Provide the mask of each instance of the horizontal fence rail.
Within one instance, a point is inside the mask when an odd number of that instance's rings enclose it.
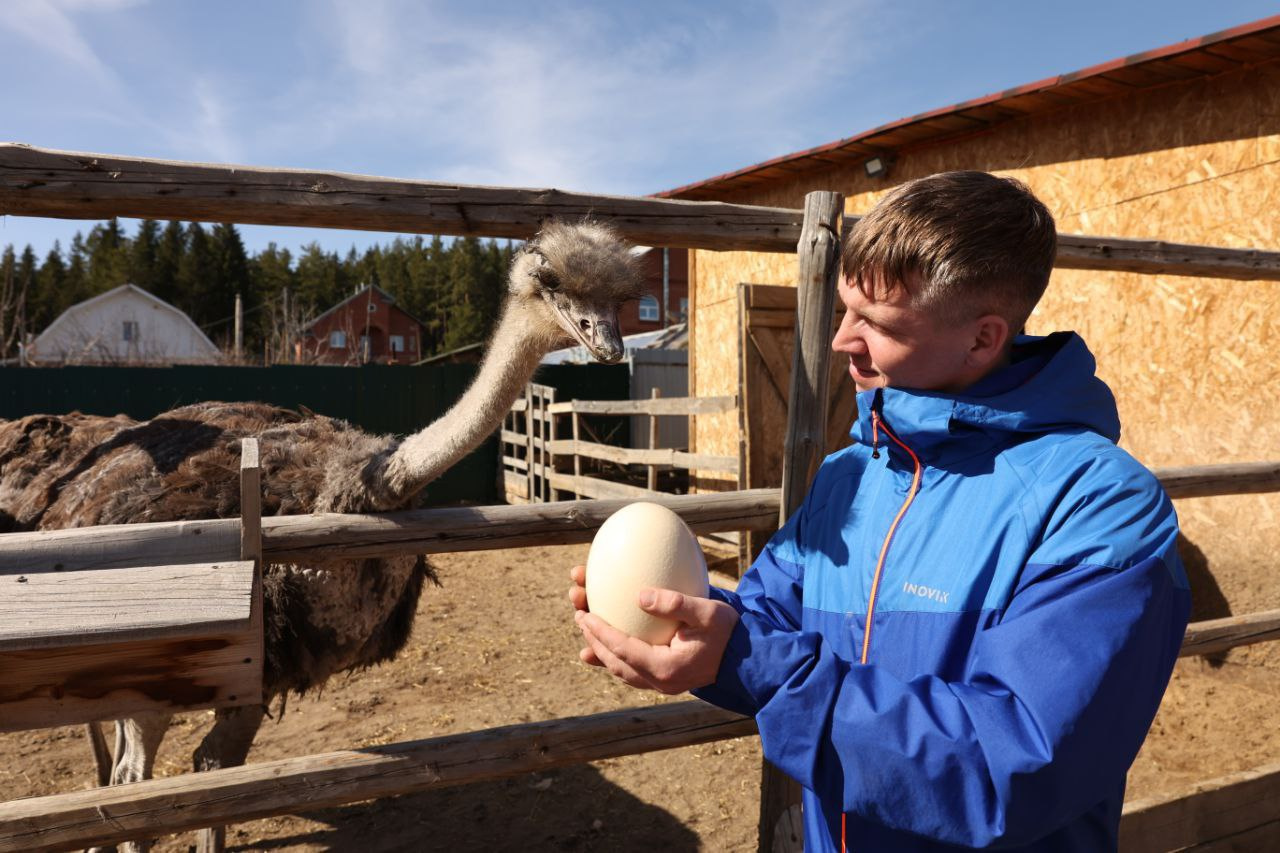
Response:
[[[417,741],[280,760],[142,782],[0,803],[0,851],[59,850],[180,832],[222,822],[240,822],[292,812],[467,783],[486,781],[556,767],[756,734],[755,721],[695,700],[510,726]],[[1190,624],[1180,655],[1195,655],[1280,637],[1280,611]]]
[[[619,447],[599,443],[568,439],[550,441],[546,444],[551,452],[558,455],[577,455],[622,464],[656,465],[722,471],[738,471],[738,458],[734,457],[690,453],[669,448],[640,449]]]
[[[0,143],[0,214],[85,219],[128,217],[344,228],[428,234],[528,238],[547,217],[579,218],[590,215],[609,220],[631,240],[646,245],[744,251],[795,252],[804,213],[798,209],[632,197],[599,196],[542,189],[466,186],[317,171],[205,164],[46,149],[14,143]],[[1252,280],[1280,280],[1280,252],[1202,246],[1161,241],[1061,234],[1057,267]],[[859,219],[847,214],[846,229]]]
[[[630,501],[619,500],[567,501],[529,505],[431,509],[374,515],[326,514],[263,517],[263,558],[269,562],[320,560],[328,558],[384,556],[499,549],[536,545],[588,543],[605,519]],[[239,531],[237,519],[117,525],[67,530],[0,534],[0,575],[93,568],[117,568],[157,562],[199,562],[209,559],[239,559]],[[667,506],[680,515],[696,533],[771,529],[777,522],[778,490],[757,489],[711,494],[683,495],[646,495],[646,499]]]
[[[634,242],[655,246],[795,252],[803,211],[723,203],[590,195],[549,189],[505,188],[436,183],[328,172],[203,164],[42,149],[16,144],[0,144],[0,214],[90,219],[116,216],[341,228],[445,235],[529,238],[549,216],[574,219],[590,216],[608,220]]]
[[[0,803],[0,852],[73,849],[93,843],[110,843],[196,829],[215,823],[241,822],[296,811],[496,779],[586,762],[756,734],[754,720],[695,701],[690,701],[512,726],[410,742],[289,759],[77,792]]]
[[[621,497],[609,500],[567,501],[527,505],[432,509],[374,515],[321,514],[262,518],[264,559],[277,562],[500,549],[538,545],[588,543],[606,518],[629,501]],[[144,564],[198,562],[239,559],[238,521],[231,519],[102,526],[92,528],[0,534],[0,575],[42,570],[127,567]],[[755,489],[713,494],[643,496],[678,512],[696,533],[772,529],[777,520],[779,489]],[[1280,491],[1280,462],[1264,462],[1157,469],[1155,473],[1172,497],[1181,498]]]
[[[675,416],[722,413],[736,410],[737,396],[716,396],[712,397],[661,397],[645,399],[617,400],[575,400],[553,403],[546,408],[551,415],[576,413],[583,414],[620,416],[631,415]]]

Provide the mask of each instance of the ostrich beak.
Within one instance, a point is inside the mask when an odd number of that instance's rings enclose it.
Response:
[[[619,329],[616,305],[603,306],[572,302],[564,304],[553,298],[547,298],[560,324],[569,334],[589,351],[596,360],[605,363],[615,363],[621,360],[625,352]]]

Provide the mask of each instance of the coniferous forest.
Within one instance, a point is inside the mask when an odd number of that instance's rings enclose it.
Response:
[[[243,298],[244,350],[249,362],[288,361],[286,328],[293,338],[312,319],[362,287],[373,284],[392,294],[398,305],[425,324],[421,351],[424,357],[484,340],[496,321],[514,248],[510,243],[459,237],[447,245],[438,237],[399,238],[359,253],[353,248],[344,255],[326,251],[313,241],[296,255],[273,244],[250,256],[235,225],[141,221],[135,235],[129,236],[115,219],[94,226],[85,237],[77,233],[68,247],[56,244],[42,259],[28,246],[20,251],[9,245],[0,256],[0,361],[14,358],[20,341],[40,333],[69,306],[129,282],[183,310],[224,351],[231,349],[236,294]]]

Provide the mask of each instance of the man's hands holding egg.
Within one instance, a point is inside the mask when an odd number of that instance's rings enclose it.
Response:
[[[712,683],[715,679],[723,653],[738,618],[737,612],[725,602],[688,595],[670,589],[646,589],[639,592],[638,603],[646,613],[680,622],[679,626],[669,645],[652,645],[615,629],[597,615],[587,612],[586,566],[576,566],[571,571],[570,599],[576,611],[575,620],[588,645],[579,654],[585,663],[606,668],[614,675],[633,687],[655,690],[665,694],[676,694]]]

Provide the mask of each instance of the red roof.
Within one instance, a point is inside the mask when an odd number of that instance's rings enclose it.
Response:
[[[654,195],[659,197],[697,200],[721,198],[723,193],[766,183],[825,166],[848,164],[917,144],[966,135],[1012,119],[1200,77],[1207,77],[1280,58],[1280,14],[1247,24],[1086,68],[899,120],[829,144],[787,155]]]

